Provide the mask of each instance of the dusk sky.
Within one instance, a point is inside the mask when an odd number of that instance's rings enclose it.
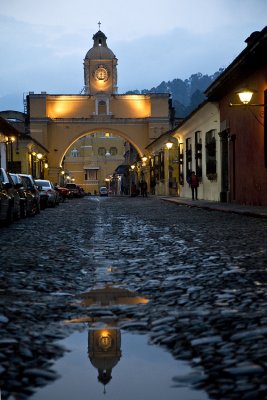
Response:
[[[118,81],[119,93],[134,89],[150,89],[164,81],[189,78],[192,73],[212,74],[222,67],[226,68],[246,46],[245,40],[253,31],[262,30],[267,24],[267,0],[167,0],[163,1],[151,0],[136,0],[130,2],[123,0],[106,1],[78,0],[74,1],[58,0],[0,0],[0,50],[1,54],[0,73],[0,111],[12,109],[23,112],[23,95],[30,91],[63,94],[77,94],[83,90],[83,61],[86,54],[93,44],[92,37],[98,30],[98,21],[101,21],[101,29],[107,37],[107,45],[114,53],[118,59]]]

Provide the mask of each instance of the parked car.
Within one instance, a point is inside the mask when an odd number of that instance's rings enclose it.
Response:
[[[67,183],[65,186],[70,192],[71,197],[82,197],[82,194],[81,194],[79,186],[73,183]]]
[[[68,198],[70,197],[70,190],[64,187],[63,187],[56,185],[55,186],[56,191],[59,193],[59,202],[63,202]]]
[[[99,195],[102,196],[108,196],[108,191],[107,187],[100,187],[99,191]]]
[[[10,173],[10,175],[14,184],[14,185],[18,192],[20,196],[20,214],[21,218],[26,218],[27,216],[31,216],[35,215],[35,205],[34,198],[31,192],[27,189],[27,185],[26,184],[23,180],[18,174]]]
[[[8,222],[9,218],[9,211],[10,197],[7,192],[2,183],[0,181],[0,223],[4,223]]]
[[[27,190],[31,193],[33,197],[34,203],[35,214],[39,214],[42,207],[39,190],[32,176],[33,175],[23,174],[19,174],[19,175],[27,186]],[[45,193],[45,202],[47,203],[48,196]]]
[[[20,196],[17,189],[16,189],[14,184],[10,175],[4,168],[0,168],[0,181],[4,190],[5,190],[9,198],[8,217],[6,221],[11,222],[15,219],[19,219],[20,217]]]
[[[45,192],[48,197],[47,202],[48,206],[53,207],[55,207],[57,203],[58,205],[59,203],[59,197],[52,182],[48,180],[43,180],[37,179],[35,181],[40,191],[40,195],[42,196],[45,194],[42,192]]]

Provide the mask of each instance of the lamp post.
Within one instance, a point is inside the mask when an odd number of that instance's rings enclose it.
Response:
[[[61,182],[59,182],[61,186],[64,186],[65,184],[65,172],[63,169],[60,174],[61,174],[60,181]]]
[[[14,172],[13,170],[14,166],[13,153],[13,143],[15,142],[16,138],[12,136],[11,137],[7,136],[6,139],[6,145],[7,163],[7,169],[12,172]]]
[[[173,142],[169,141],[168,141],[165,146],[166,146],[167,152],[166,150],[166,155],[165,160],[166,158],[165,169],[165,195],[169,195],[170,193],[169,181],[170,179],[170,170],[169,172],[170,166],[170,151],[173,146]]]
[[[129,187],[130,197],[132,194],[132,185],[134,182],[134,178],[133,180],[134,175],[134,171],[136,166],[133,163],[130,167],[130,174]]]

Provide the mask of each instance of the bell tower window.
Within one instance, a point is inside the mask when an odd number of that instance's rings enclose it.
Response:
[[[102,101],[99,102],[99,110],[98,108],[99,114],[107,114],[107,107],[106,102],[102,100]]]

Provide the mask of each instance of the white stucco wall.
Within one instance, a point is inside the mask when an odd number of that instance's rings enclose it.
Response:
[[[221,147],[220,138],[218,134],[220,130],[220,118],[219,109],[217,103],[206,102],[200,108],[189,116],[175,132],[174,135],[183,148],[184,156],[183,160],[184,176],[184,185],[180,185],[179,191],[180,197],[191,198],[191,189],[186,181],[186,156],[185,152],[186,144],[186,140],[191,138],[192,148],[192,170],[196,172],[195,145],[195,132],[199,131],[199,136],[201,137],[202,145],[202,181],[199,186],[198,193],[198,198],[208,200],[219,201],[221,188]],[[206,173],[206,150],[205,143],[206,133],[214,129],[216,144],[216,166],[217,176],[216,180],[208,180]]]

